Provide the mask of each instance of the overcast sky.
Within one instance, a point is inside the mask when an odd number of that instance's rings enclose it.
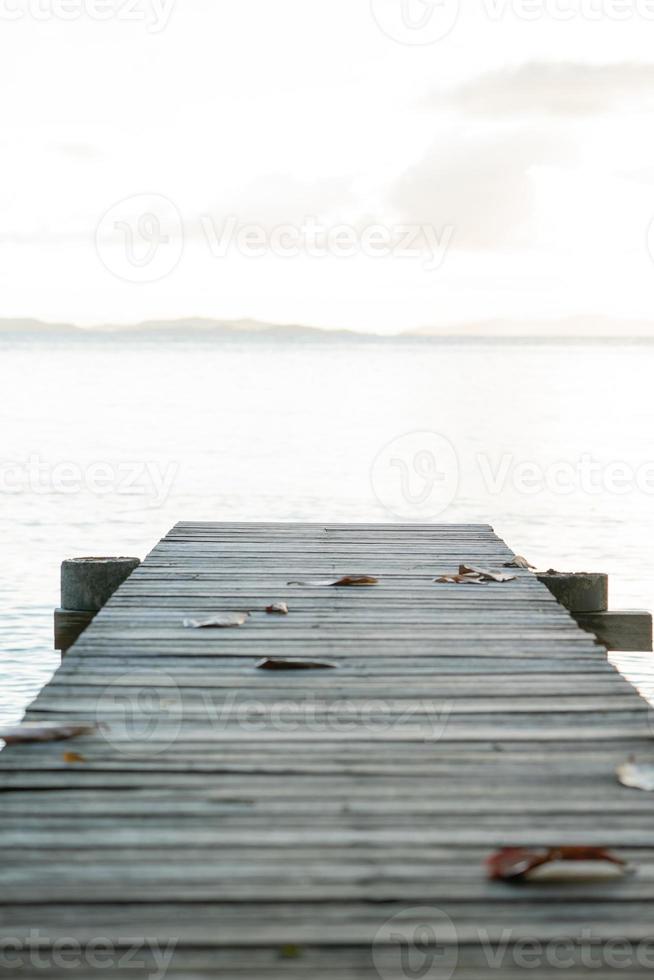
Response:
[[[185,316],[242,317],[389,332],[417,327],[501,318],[528,320],[582,314],[654,319],[654,263],[648,251],[648,229],[654,214],[654,1],[640,0],[541,0],[465,0],[462,11],[451,0],[239,0],[0,0],[1,316],[93,323]]]

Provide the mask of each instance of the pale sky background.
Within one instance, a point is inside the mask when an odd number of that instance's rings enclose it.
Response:
[[[0,0],[0,316],[63,320],[83,324],[192,316],[259,319],[386,332],[496,318],[531,320],[594,314],[654,320],[654,263],[648,251],[648,230],[654,214],[654,4],[641,0],[546,0],[536,21],[523,17],[519,0],[466,0],[450,33],[434,43],[401,43],[419,39],[419,27],[401,28],[402,0],[166,0],[163,15],[156,0],[135,0],[130,20],[127,0],[96,0],[111,17],[103,21],[75,11],[93,0],[61,0],[72,19],[63,19],[56,0]],[[223,257],[212,254],[205,231],[208,220],[219,233],[230,214],[269,233],[278,225],[300,225],[310,215],[327,228],[346,222],[361,234],[369,226],[429,225],[447,248],[438,269],[425,267],[427,255],[250,257],[233,248]],[[124,228],[136,228],[145,195],[160,195],[172,203],[159,217],[166,242],[155,261],[134,268],[137,280],[158,269],[164,277],[155,282],[125,280]],[[413,0],[408,16],[426,19],[422,35],[458,12],[450,0],[432,10],[421,0]]]

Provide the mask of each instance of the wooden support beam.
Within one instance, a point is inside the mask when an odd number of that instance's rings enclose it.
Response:
[[[64,654],[76,641],[82,633],[119,587],[140,564],[139,558],[123,557],[115,558],[78,558],[66,560],[61,564],[61,608],[56,609],[54,615],[54,647]]]
[[[617,611],[574,614],[575,619],[581,628],[594,634],[599,641],[610,650],[619,651],[652,651],[652,616],[650,612],[635,610]]]
[[[95,616],[95,612],[71,610],[56,608],[54,614],[54,648],[64,653],[73,645]]]

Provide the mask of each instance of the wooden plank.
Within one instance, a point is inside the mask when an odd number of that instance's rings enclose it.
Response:
[[[635,944],[650,941],[654,859],[651,831],[654,795],[620,786],[614,769],[631,754],[654,761],[653,729],[646,704],[607,661],[605,650],[584,633],[531,573],[516,568],[514,582],[481,586],[442,586],[433,580],[464,562],[500,570],[514,553],[485,525],[206,524],[186,521],[173,528],[102,610],[26,714],[31,720],[85,720],[98,730],[73,741],[14,746],[0,753],[0,881],[0,936],[24,942],[12,967],[15,976],[34,977],[34,945],[50,953],[58,937],[74,938],[85,947],[101,936],[123,951],[130,936],[140,936],[143,965],[134,970],[116,954],[101,972],[110,980],[130,980],[158,962],[143,936],[171,948],[166,977],[311,978],[406,978],[387,924],[399,916],[402,935],[427,927],[437,946],[439,915],[455,924],[440,948],[457,954],[457,977],[524,976],[516,949],[521,937],[542,942],[574,940],[568,976],[588,976],[584,931],[591,921],[600,953],[617,937]],[[565,843],[614,847],[637,868],[634,875],[508,886],[487,881],[482,864],[491,849],[503,846],[553,846]],[[335,660],[335,670],[269,673],[256,669],[257,659],[268,656]],[[188,630],[183,617],[235,610],[251,612],[238,630]],[[376,575],[380,585],[362,589],[287,584],[351,572]],[[50,976],[89,975],[83,956],[78,965],[46,963]],[[618,970],[624,978],[652,973],[640,956]],[[289,617],[268,617],[264,606],[280,598],[289,602]],[[546,957],[529,971],[540,978],[561,976]],[[591,972],[600,978],[618,972],[605,955]],[[504,943],[489,956],[487,937]]]

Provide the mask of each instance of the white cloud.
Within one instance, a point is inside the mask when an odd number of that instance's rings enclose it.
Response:
[[[592,309],[601,301],[643,314],[654,303],[645,235],[654,207],[654,154],[647,117],[652,86],[651,23],[527,22],[510,14],[492,21],[477,0],[466,1],[455,29],[439,43],[421,48],[396,43],[378,28],[367,0],[252,0],[236,5],[206,0],[178,0],[165,30],[151,34],[143,23],[4,21],[0,33],[0,73],[3,182],[0,186],[0,284],[4,313],[88,322],[197,314],[398,329],[462,317],[520,316],[532,309],[558,315]],[[228,215],[267,227],[299,223],[308,215],[356,225],[405,222],[455,228],[452,245],[441,268],[429,271],[408,258],[247,260],[237,255],[219,262],[209,252],[197,218],[206,212],[220,222]],[[94,232],[101,217],[118,201],[145,194],[164,195],[179,209],[188,240],[180,263],[162,283],[129,285],[108,274],[95,255]],[[630,288],[615,287],[618,275]]]
[[[390,204],[398,210],[403,220],[413,222],[428,222],[437,227],[451,225],[454,229],[454,247],[458,249],[491,249],[500,250],[534,245],[534,220],[536,209],[535,189],[530,172],[535,167],[550,163],[568,163],[574,155],[568,141],[557,141],[532,129],[514,129],[494,135],[469,132],[460,127],[442,134],[425,158],[411,168],[397,181],[389,196]]]
[[[491,120],[509,116],[585,116],[614,111],[642,111],[654,104],[654,65],[630,63],[595,65],[582,63],[539,62],[490,72],[479,76],[450,91],[440,92],[430,98],[428,103],[437,108],[446,107]]]

